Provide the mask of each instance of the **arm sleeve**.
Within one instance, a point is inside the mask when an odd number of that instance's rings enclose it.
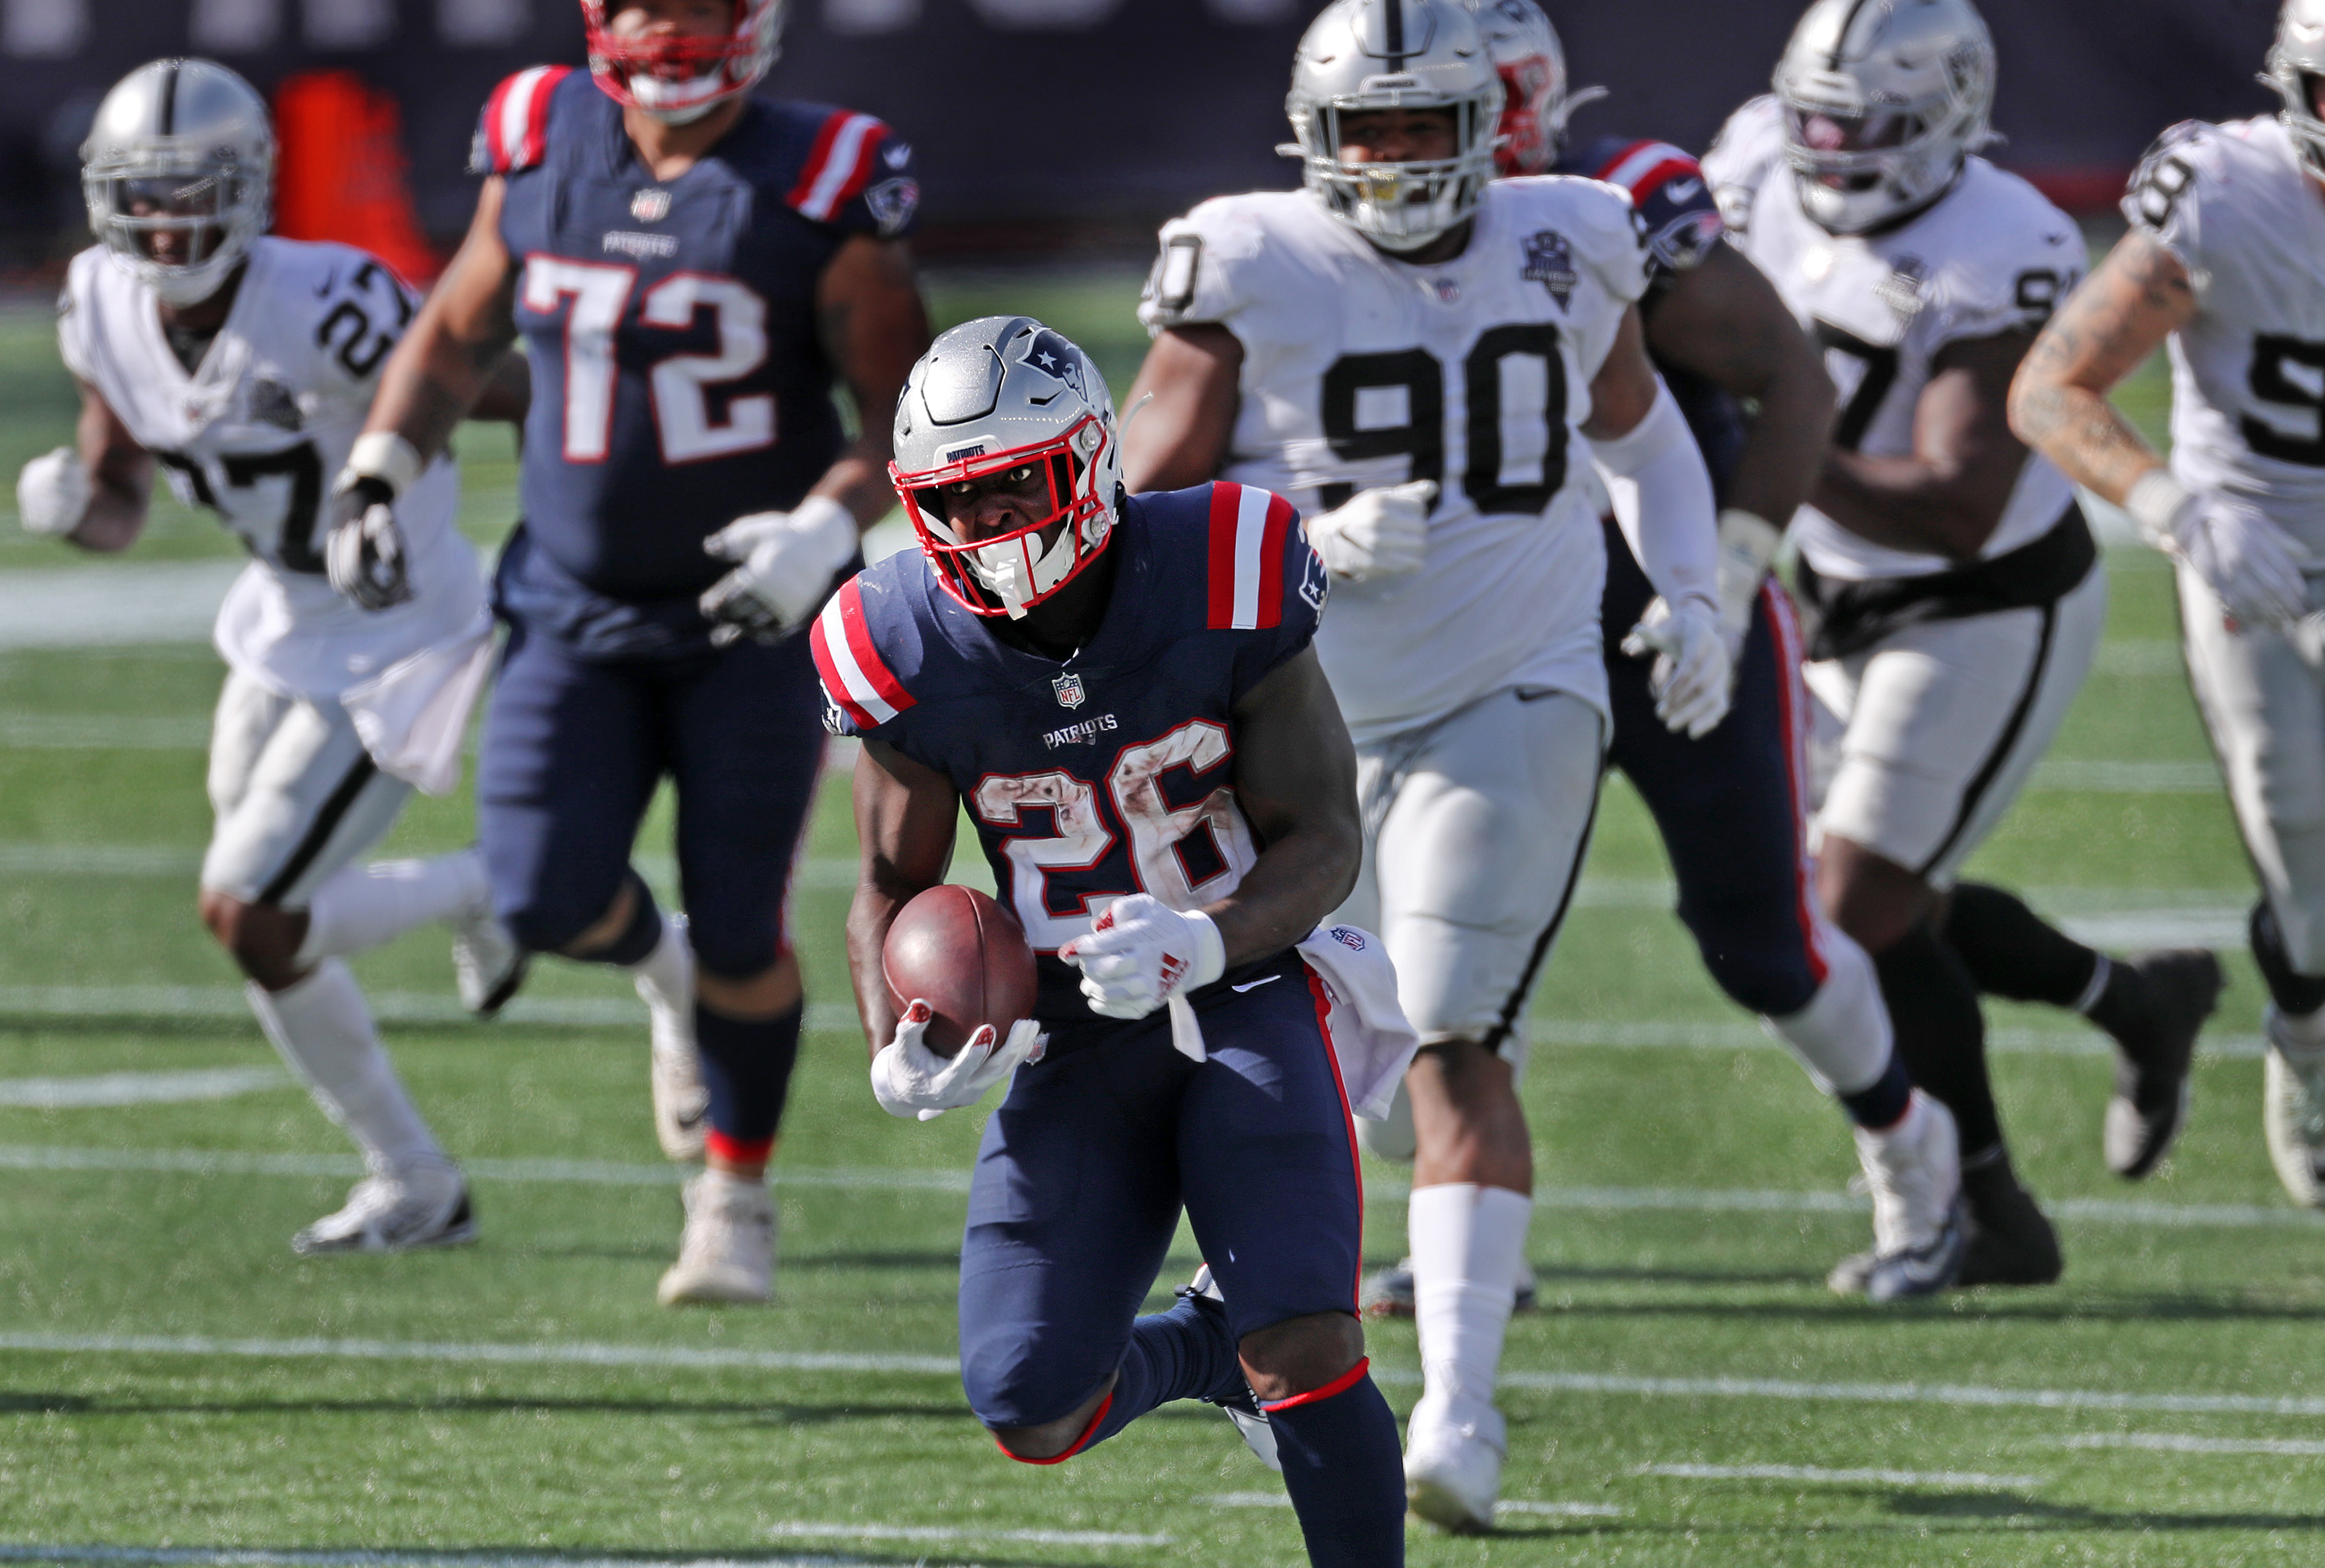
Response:
[[[1656,402],[1638,427],[1618,440],[1593,443],[1593,453],[1626,538],[1653,589],[1670,604],[1691,598],[1714,608],[1718,602],[1718,545],[1714,496],[1709,475],[1684,417],[1668,388],[1659,384]]]

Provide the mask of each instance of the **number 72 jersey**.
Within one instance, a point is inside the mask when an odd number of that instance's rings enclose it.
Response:
[[[255,244],[229,315],[193,371],[185,369],[162,333],[152,289],[97,246],[74,257],[60,304],[59,342],[67,368],[95,391],[160,466],[181,501],[214,511],[255,558],[220,610],[216,639],[228,663],[279,691],[328,700],[418,649],[466,631],[483,608],[475,554],[453,527],[459,478],[449,458],[438,460],[396,504],[410,563],[413,598],[376,615],[358,609],[330,589],[322,560],[324,500],[366,416],[380,370],[416,309],[412,296],[383,264],[352,246],[264,237]]]
[[[1605,562],[1582,426],[1591,414],[1591,387],[1630,307],[1646,290],[1650,253],[1626,193],[1590,180],[1550,177],[1497,181],[1487,187],[1463,253],[1438,265],[1415,265],[1379,252],[1304,191],[1238,195],[1208,201],[1167,226],[1140,314],[1151,331],[1205,324],[1225,327],[1243,347],[1240,402],[1226,475],[1289,496],[1309,515],[1337,508],[1360,489],[1438,480],[1423,566],[1413,576],[1339,586],[1317,648],[1358,744],[1438,719],[1498,690],[1523,686],[1567,691],[1605,710],[1605,678],[1596,619]]]

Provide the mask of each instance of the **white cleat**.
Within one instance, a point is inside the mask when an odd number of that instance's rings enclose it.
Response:
[[[2265,1026],[2270,1042],[2265,1062],[2264,1131],[2270,1156],[2283,1186],[2295,1202],[2310,1207],[2325,1207],[2325,1055],[2312,1051],[2288,1051],[2282,1040],[2288,1032],[2285,1022],[2273,1004],[2266,1011]]]
[[[650,1011],[650,1072],[653,1119],[658,1141],[667,1158],[675,1163],[699,1163],[703,1159],[709,1096],[703,1077],[695,1033],[692,994],[693,961],[685,915],[672,911],[664,914],[668,928],[675,936],[684,958],[685,984],[679,997],[665,997],[641,978],[635,988]]]
[[[1916,1089],[1904,1118],[1885,1133],[1857,1127],[1855,1135],[1865,1178],[1873,1198],[1875,1248],[1861,1280],[1842,1281],[1843,1268],[1836,1268],[1831,1283],[1836,1290],[1860,1290],[1876,1304],[1935,1294],[1952,1285],[1960,1272],[1969,1239],[1963,1218],[1957,1127],[1949,1109]]]
[[[300,1230],[292,1239],[292,1251],[302,1257],[343,1253],[380,1253],[454,1246],[476,1240],[477,1229],[464,1180],[455,1166],[431,1164],[399,1172],[379,1169],[354,1186],[342,1208]]]
[[[744,1181],[720,1172],[706,1171],[691,1178],[683,1188],[686,1221],[678,1261],[662,1276],[657,1295],[662,1306],[706,1303],[758,1304],[770,1300],[777,1221],[770,1192],[763,1182]]]
[[[1404,1466],[1411,1514],[1450,1534],[1480,1535],[1493,1531],[1500,1476],[1506,1450],[1505,1425],[1500,1414],[1488,1406],[1461,1420],[1438,1409],[1426,1395],[1411,1419]]]
[[[457,918],[453,923],[451,956],[459,994],[463,1007],[477,1016],[493,1017],[520,989],[527,975],[532,957],[492,913],[489,903],[483,903]]]

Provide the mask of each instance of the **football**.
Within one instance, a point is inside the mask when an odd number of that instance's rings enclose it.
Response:
[[[892,1000],[900,1012],[914,998],[927,1002],[934,1015],[924,1039],[929,1050],[944,1058],[957,1053],[979,1025],[990,1024],[999,1035],[1032,1014],[1039,987],[1035,960],[1016,918],[984,893],[965,886],[944,885],[929,888],[911,900],[897,915],[883,944],[883,970]]]

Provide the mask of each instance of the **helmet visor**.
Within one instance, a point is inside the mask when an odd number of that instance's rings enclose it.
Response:
[[[1785,107],[1788,158],[1795,169],[1836,190],[1867,191],[1879,183],[1896,154],[1922,135],[1926,126],[1920,114],[1886,110],[1858,114],[1789,103]]]

